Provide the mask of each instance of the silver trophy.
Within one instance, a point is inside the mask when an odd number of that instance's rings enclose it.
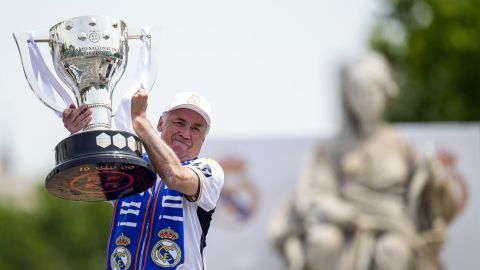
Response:
[[[151,34],[144,30],[128,31],[127,26],[123,21],[105,16],[83,16],[69,19],[56,24],[47,32],[34,32],[14,33],[26,77],[32,90],[43,103],[60,115],[71,100],[75,100],[76,105],[86,104],[92,112],[92,121],[80,132],[62,140],[55,148],[56,166],[46,178],[46,189],[52,194],[65,199],[87,201],[113,200],[139,193],[144,191],[153,185],[156,175],[149,164],[142,157],[142,144],[134,134],[124,131],[112,130],[112,96],[115,86],[123,74],[128,63],[128,39],[141,39],[146,45],[151,44]],[[35,42],[49,42],[53,63],[58,78],[71,90],[69,94],[44,63]],[[149,74],[146,80],[147,88],[153,86],[155,74]],[[152,58],[149,54],[150,58],[143,62],[151,62]]]

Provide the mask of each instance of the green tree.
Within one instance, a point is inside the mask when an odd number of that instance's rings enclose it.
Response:
[[[480,74],[480,0],[383,0],[386,12],[374,28],[371,37],[371,46],[386,56],[391,63],[400,88],[400,94],[388,112],[388,118],[393,121],[480,121],[480,82],[478,78]]]
[[[107,240],[112,206],[101,202],[92,203],[67,201],[51,196],[43,187],[38,189],[37,194],[27,209],[3,202],[0,206],[0,270],[16,270],[27,269],[48,270],[69,269],[73,270],[102,269],[104,265]]]

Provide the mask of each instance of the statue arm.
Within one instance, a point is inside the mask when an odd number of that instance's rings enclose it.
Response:
[[[297,191],[294,202],[295,208],[301,217],[308,222],[330,222],[341,225],[348,225],[354,223],[356,215],[355,209],[341,198],[339,190],[339,180],[332,161],[328,154],[323,151],[319,147],[313,154],[308,156],[304,162],[300,177]]]
[[[411,184],[409,188],[409,196],[408,205],[411,216],[416,223],[417,229],[421,236],[424,245],[429,246],[433,251],[437,252],[444,242],[446,237],[448,223],[456,213],[455,200],[452,192],[451,179],[445,167],[434,153],[430,153],[427,155],[418,157],[416,167],[412,177]]]

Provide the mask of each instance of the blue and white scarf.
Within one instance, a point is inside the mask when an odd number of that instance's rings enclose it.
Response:
[[[106,270],[149,269],[174,269],[185,263],[184,259],[183,202],[184,197],[182,193],[168,188],[163,182],[157,181],[160,185],[156,184],[149,190],[139,194],[118,200],[115,204],[107,254]],[[182,166],[191,162],[185,161]]]

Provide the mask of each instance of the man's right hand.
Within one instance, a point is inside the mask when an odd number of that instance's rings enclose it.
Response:
[[[92,112],[88,108],[86,104],[82,104],[77,108],[74,104],[70,104],[69,108],[64,110],[62,116],[64,125],[67,130],[73,134],[79,131],[85,127],[92,119]]]

